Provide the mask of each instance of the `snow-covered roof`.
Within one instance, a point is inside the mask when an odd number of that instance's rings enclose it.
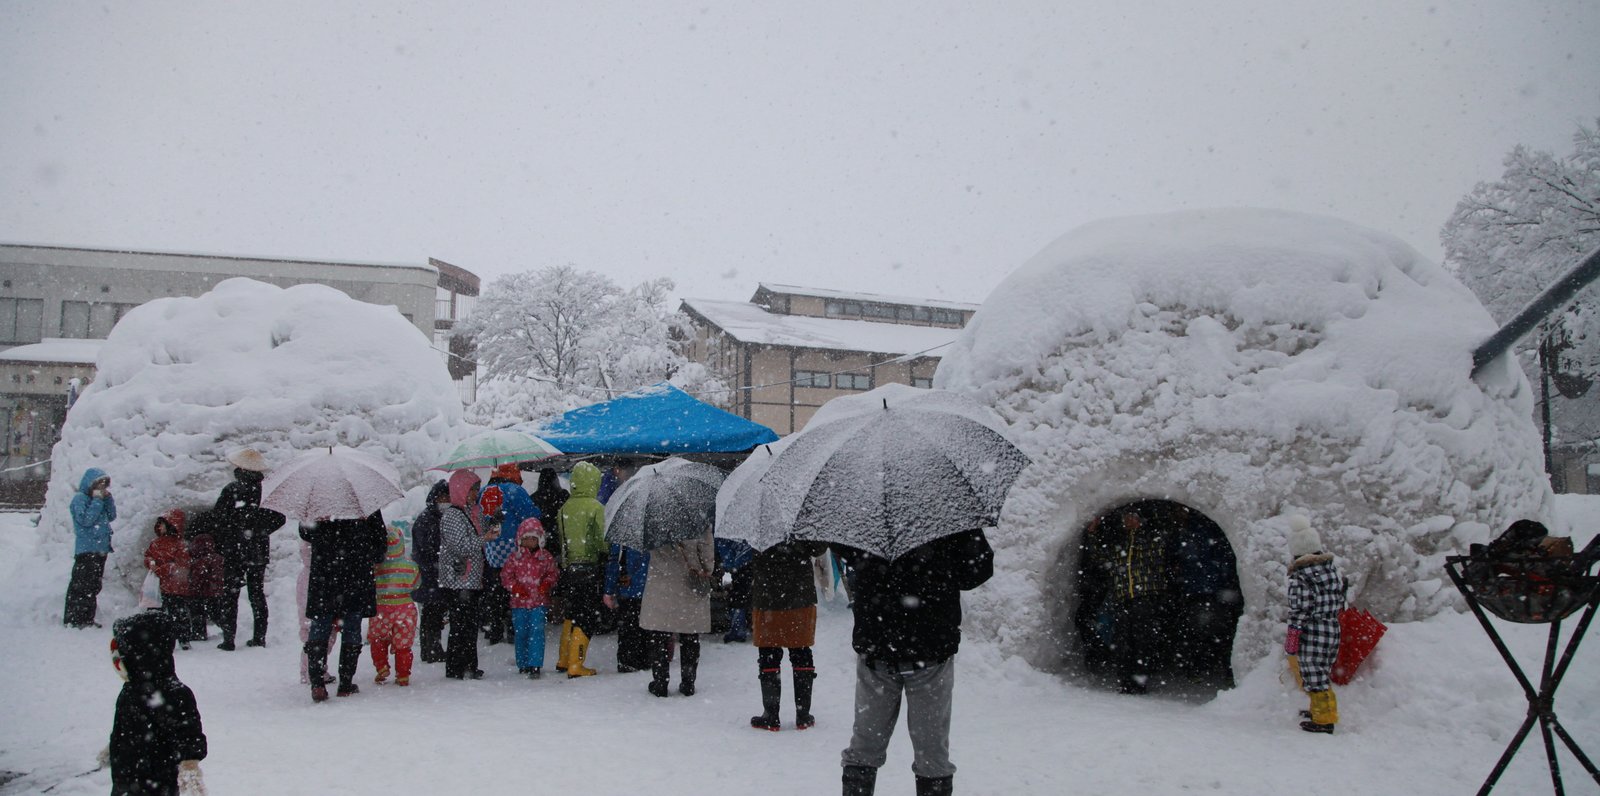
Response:
[[[975,311],[980,308],[980,304],[882,294],[832,290],[763,282],[758,284],[758,296],[762,289],[772,293],[797,295],[829,299],[909,305],[966,311]]]
[[[756,344],[899,355],[928,351],[948,345],[961,333],[959,329],[866,321],[777,314],[750,303],[699,299],[684,299],[683,306],[740,342]],[[937,357],[939,353],[935,351],[929,355]]]
[[[84,339],[44,338],[41,342],[13,347],[0,352],[0,361],[69,363],[94,364],[105,341],[104,339]]]

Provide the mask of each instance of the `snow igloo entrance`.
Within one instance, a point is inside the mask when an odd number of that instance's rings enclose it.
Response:
[[[1077,606],[1073,619],[1085,669],[1126,692],[1137,693],[1169,685],[1219,689],[1233,687],[1232,645],[1243,606],[1235,554],[1221,528],[1205,514],[1175,501],[1144,500],[1117,506],[1090,521],[1083,532],[1075,591]]]

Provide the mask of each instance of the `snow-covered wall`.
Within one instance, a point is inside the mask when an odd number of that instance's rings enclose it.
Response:
[[[1014,488],[993,539],[997,554],[997,577],[970,600],[973,629],[991,634],[1038,665],[1056,666],[1068,644],[1074,579],[1084,525],[1108,509],[1142,498],[1169,499],[1198,509],[1220,524],[1237,554],[1246,610],[1235,647],[1235,668],[1246,671],[1278,636],[1285,611],[1286,514],[1308,514],[1351,581],[1351,601],[1391,621],[1430,615],[1458,601],[1442,570],[1442,558],[1523,516],[1547,520],[1552,501],[1532,416],[1532,392],[1514,361],[1495,362],[1481,384],[1469,378],[1471,349],[1496,327],[1476,298],[1454,278],[1394,237],[1329,218],[1262,210],[1228,209],[1108,220],[1086,225],[1052,243],[995,289],[939,366],[934,386],[973,393],[1000,411],[1033,464]]]
[[[118,511],[107,578],[136,588],[143,575],[142,557],[155,516],[171,506],[210,505],[233,474],[225,455],[236,449],[253,445],[275,466],[310,448],[341,443],[378,455],[399,468],[406,488],[425,482],[424,471],[467,432],[458,393],[431,342],[393,307],[360,302],[331,287],[307,284],[285,289],[242,277],[223,281],[204,296],[160,299],[131,310],[114,328],[98,357],[96,378],[70,410],[52,457],[52,476],[39,528],[52,555],[70,558],[73,535],[68,506],[86,467],[98,467],[111,475]],[[64,592],[66,564],[58,575]]]

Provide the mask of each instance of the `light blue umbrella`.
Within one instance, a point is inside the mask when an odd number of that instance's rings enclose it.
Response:
[[[431,469],[448,471],[460,469],[491,468],[503,464],[536,461],[562,455],[553,445],[534,435],[508,429],[480,431],[458,445],[445,457],[445,461]]]

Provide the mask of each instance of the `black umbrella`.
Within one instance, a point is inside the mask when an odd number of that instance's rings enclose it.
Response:
[[[657,464],[643,467],[612,494],[606,508],[606,539],[611,542],[640,550],[649,550],[701,536],[714,524],[717,493],[726,475],[714,466],[672,458]]]

